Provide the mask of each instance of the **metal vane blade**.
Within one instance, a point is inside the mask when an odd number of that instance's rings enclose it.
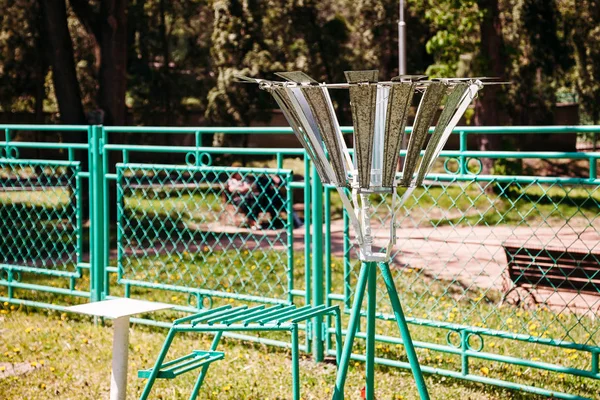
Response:
[[[361,188],[368,188],[370,184],[370,174],[372,159],[372,151],[374,132],[376,99],[377,87],[374,85],[357,85],[349,88],[351,106],[354,129],[354,137],[359,183]],[[378,80],[378,70],[372,70],[370,71],[345,71],[346,80],[350,83],[361,83],[365,82],[374,83]]]
[[[324,141],[332,164],[336,179],[335,184],[345,185],[347,178],[347,172],[338,133],[339,128],[336,123],[337,119],[330,104],[329,94],[326,88],[321,88],[317,86],[308,86],[294,90],[300,90],[304,95],[317,124],[320,135],[319,139]],[[307,75],[301,72],[292,72],[290,73],[279,73],[278,75],[297,83],[316,82]]]
[[[441,152],[450,135],[460,120],[464,113],[475,97],[477,93],[482,87],[476,83],[468,86],[467,90],[463,94],[462,98],[461,98],[456,110],[451,119],[446,126],[443,133],[436,146],[428,164],[424,166],[423,178],[431,169],[435,161]],[[426,151],[429,151],[429,146]],[[422,179],[420,181],[422,184]]]
[[[415,83],[402,83],[393,85],[390,91],[388,103],[386,124],[385,129],[384,157],[382,187],[391,187],[393,186],[399,155],[400,147],[404,134],[407,118],[414,93]]]
[[[446,84],[436,82],[431,84],[426,90],[422,98],[417,112],[413,129],[407,148],[407,153],[402,172],[402,177],[400,182],[400,186],[409,186],[412,180],[413,175],[420,157],[420,152],[426,139],[429,129],[444,95],[446,91]]]
[[[299,127],[298,132],[294,129],[298,138],[309,154],[314,164],[321,179],[325,183],[332,183],[335,176],[330,165],[325,164],[327,161],[320,136],[314,130],[314,121],[310,121],[305,113],[306,110],[303,108],[293,89],[283,89],[273,90],[273,95],[278,94],[274,97],[279,104],[283,104],[282,111],[284,107],[289,111],[290,119]]]
[[[428,167],[433,160],[435,154],[435,150],[438,146],[447,127],[451,119],[455,114],[456,110],[469,86],[468,84],[461,84],[456,85],[448,97],[444,108],[438,120],[434,131],[427,146],[426,150],[421,162],[417,176],[416,185],[419,186],[422,182],[428,170]],[[445,140],[441,145],[445,145]]]

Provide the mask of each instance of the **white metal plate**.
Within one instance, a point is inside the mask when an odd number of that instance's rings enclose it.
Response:
[[[125,298],[122,298],[89,303],[68,307],[65,310],[72,312],[89,315],[116,319],[117,318],[143,313],[173,308],[175,306],[169,304],[154,302]]]

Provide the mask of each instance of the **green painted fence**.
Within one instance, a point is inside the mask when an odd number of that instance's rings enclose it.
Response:
[[[222,132],[228,134],[292,134],[288,128],[198,128],[0,125],[5,137],[0,143],[0,298],[2,302],[62,310],[67,305],[123,295],[173,303],[176,311],[158,314],[156,320],[140,319],[136,321],[164,326],[183,313],[230,302],[258,303],[339,304],[349,312],[357,269],[348,221],[332,187],[323,189],[303,149],[212,148],[205,145],[206,135]],[[457,128],[461,149],[446,152],[423,188],[415,190],[398,219],[398,240],[393,268],[419,357],[426,372],[561,398],[594,398],[600,390],[600,180],[597,175],[600,153],[556,152],[484,152],[467,150],[467,136],[483,134],[574,134],[600,131],[599,126],[557,127],[481,127]],[[481,159],[500,159],[508,168],[518,160],[562,160],[575,165],[581,176],[481,175]],[[377,362],[383,365],[407,368],[401,340],[390,322],[389,307],[383,295],[379,304]],[[303,324],[303,351],[311,351],[317,361],[335,353],[332,324],[328,317]],[[233,180],[252,182],[255,192],[249,204],[234,199],[228,185]],[[224,165],[224,154],[261,159],[260,166],[246,168]],[[383,201],[372,209],[372,219],[384,223],[390,219],[389,203]],[[290,346],[283,337],[230,335],[274,345]],[[304,227],[293,229],[293,215],[304,204]],[[172,146],[169,137],[188,134],[190,145]],[[354,358],[363,361],[364,342],[357,341]],[[82,135],[79,143],[64,141],[66,133]],[[138,135],[143,143],[132,145]],[[311,229],[311,223],[324,229]]]

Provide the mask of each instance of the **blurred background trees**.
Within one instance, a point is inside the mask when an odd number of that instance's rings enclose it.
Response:
[[[397,75],[398,46],[397,39],[398,1],[386,0],[185,0],[0,0],[0,113],[23,113],[28,122],[87,123],[165,125],[245,125],[267,122],[275,104],[253,85],[234,84],[235,74],[267,77],[280,70],[302,70],[322,81],[343,81],[343,70],[378,68],[382,79]],[[582,123],[600,123],[600,2],[593,0],[407,0],[408,71],[433,76],[497,76],[513,84],[488,90],[482,95],[469,122],[490,125],[525,124],[551,124],[557,101],[578,102]],[[336,91],[335,103],[346,104],[343,91]]]

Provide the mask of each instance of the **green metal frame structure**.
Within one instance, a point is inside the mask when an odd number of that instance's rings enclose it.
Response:
[[[335,335],[338,351],[338,357],[341,350],[341,316],[339,306],[326,307],[322,305],[315,307],[309,305],[298,308],[293,305],[277,305],[266,308],[262,305],[249,308],[245,306],[234,307],[226,305],[175,320],[169,332],[153,368],[139,372],[139,377],[148,379],[141,396],[141,400],[147,399],[156,379],[172,379],[181,374],[202,367],[189,398],[192,400],[196,399],[205,377],[210,363],[224,358],[224,353],[217,351],[219,342],[224,332],[290,332],[291,336],[292,370],[292,399],[300,400],[299,349],[299,324],[317,316],[332,316],[335,320]],[[165,363],[164,361],[175,335],[183,332],[211,332],[214,337],[209,351],[195,351],[190,354]]]
[[[561,227],[597,233],[600,183],[597,172],[600,153],[560,152],[482,152],[467,150],[467,136],[482,134],[571,134],[600,132],[598,126],[554,127],[461,127],[454,131],[460,138],[460,150],[441,153],[446,160],[444,172],[428,176],[425,187],[407,207],[421,212],[419,218],[404,218],[406,237],[401,238],[394,264],[390,266],[392,277],[396,283],[423,372],[484,383],[557,398],[572,399],[594,397],[584,392],[562,393],[519,380],[509,381],[500,376],[481,372],[482,365],[512,365],[557,374],[568,374],[594,380],[600,379],[600,330],[588,315],[597,311],[593,296],[586,316],[565,309],[544,311],[545,302],[533,310],[518,305],[499,307],[494,296],[497,290],[468,287],[456,293],[457,278],[429,275],[426,268],[411,268],[416,264],[431,261],[412,257],[405,246],[414,239],[409,233],[431,228],[441,247],[451,242],[458,226],[465,226],[472,236],[479,234],[477,227],[489,228],[493,234],[506,225],[513,232],[526,228],[534,235],[545,226],[545,218],[563,221]],[[96,301],[113,296],[145,296],[134,286],[118,280],[120,258],[111,258],[109,211],[110,188],[120,180],[114,158],[126,165],[139,163],[141,155],[168,153],[178,155],[177,168],[192,170],[202,168],[221,154],[255,155],[276,159],[276,170],[283,171],[284,160],[297,157],[302,159],[304,181],[289,181],[289,189],[303,190],[303,201],[311,213],[305,214],[304,247],[293,252],[293,235],[285,237],[295,277],[278,301],[330,307],[339,304],[345,317],[350,313],[353,301],[352,285],[358,278],[360,266],[352,262],[348,220],[345,215],[340,229],[344,232],[341,251],[332,244],[336,199],[331,187],[322,188],[303,149],[267,149],[215,148],[204,146],[203,139],[212,133],[241,134],[292,134],[288,128],[198,128],[2,125],[5,139],[0,141],[0,205],[7,211],[9,202],[16,212],[2,216],[7,224],[14,224],[21,218],[30,218],[23,228],[46,227],[70,242],[64,249],[63,257],[32,254],[31,263],[13,256],[0,261],[0,301],[59,310],[78,302]],[[472,170],[481,158],[507,159],[566,159],[587,165],[587,176],[579,178],[552,176],[483,175]],[[374,336],[358,329],[355,333],[357,340],[376,344],[374,364],[406,368],[410,365],[394,352],[383,352],[404,344],[395,331],[396,317],[390,304],[383,304],[383,312],[378,314]],[[298,328],[305,332],[306,341],[298,346],[300,351],[311,352],[316,360],[336,354],[334,317],[326,314],[300,323]],[[226,299],[254,302],[233,290],[189,297],[189,304],[176,301],[178,312],[198,313],[201,308]],[[166,137],[184,134],[193,135],[194,144],[189,146],[171,146],[167,144],[129,145],[118,142],[121,134]],[[226,332],[229,336],[280,346],[290,346],[288,341],[256,337],[246,333]],[[505,354],[497,348],[505,341],[517,341],[523,345],[523,354]],[[147,290],[185,296],[194,290],[157,285]],[[39,204],[39,191],[30,190],[44,176],[43,192],[53,199],[47,207]],[[82,143],[66,143],[55,136],[66,131],[82,133]],[[492,202],[473,219],[476,207],[491,198],[508,203],[508,210],[495,210],[499,203]],[[457,218],[430,219],[421,216],[432,210],[439,214],[451,207]],[[83,197],[89,197],[90,231],[82,225]],[[565,362],[546,362],[537,350],[563,356]],[[172,326],[166,320],[134,319],[138,322],[165,327]],[[367,358],[354,347],[350,359],[362,362]],[[469,237],[456,237],[456,246],[470,247]],[[541,213],[543,222],[527,222],[531,213]],[[36,132],[45,139],[29,140],[23,132]],[[552,239],[561,240],[565,231],[551,230]],[[80,163],[80,152],[88,152],[88,164]],[[459,256],[451,252],[435,254],[438,258]],[[509,222],[513,212],[525,222]],[[7,172],[16,164],[22,175]],[[434,353],[444,358],[444,364],[436,363]],[[310,229],[311,224],[324,226],[324,231]],[[524,198],[532,207],[519,209]],[[343,258],[340,270],[336,263],[340,251]],[[583,221],[581,226],[572,226],[575,217]],[[273,303],[273,298],[264,297],[259,303]],[[490,211],[498,211],[496,219],[488,219]],[[35,151],[40,154],[26,158],[20,156]],[[10,252],[0,245],[0,257]],[[378,297],[387,288],[376,286]],[[305,260],[304,267],[297,264],[302,254]],[[557,211],[566,204],[567,215]],[[471,291],[474,295],[466,302],[463,298]],[[226,166],[208,165],[207,168],[222,169]],[[71,222],[62,223],[67,211]],[[554,295],[563,296],[558,287]],[[579,357],[570,364],[569,357]],[[482,272],[489,266],[481,263]],[[385,215],[385,203],[380,211]]]

